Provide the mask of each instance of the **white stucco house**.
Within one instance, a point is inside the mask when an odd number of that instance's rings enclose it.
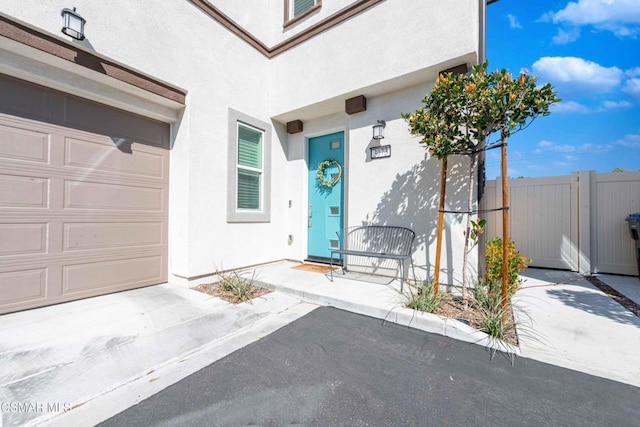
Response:
[[[0,7],[0,314],[169,281],[190,286],[210,278],[215,272],[283,260],[323,259],[320,249],[335,246],[333,231],[314,232],[319,223],[341,227],[374,223],[404,226],[417,232],[413,258],[418,276],[433,275],[440,167],[409,133],[401,113],[415,111],[441,71],[466,69],[484,60],[484,20],[487,0],[73,0],[2,0]],[[443,283],[460,281],[463,239],[462,216],[447,215],[443,256]],[[467,195],[465,159],[452,163],[447,197],[451,209],[465,206]],[[326,169],[329,179],[339,178],[330,201],[313,198],[319,160],[337,160]],[[74,8],[86,21],[83,41],[62,33],[62,9]],[[372,126],[384,121],[384,139],[373,139]],[[382,158],[372,158],[372,148],[381,146]]]

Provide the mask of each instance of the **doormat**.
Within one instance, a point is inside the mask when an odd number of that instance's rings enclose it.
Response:
[[[332,270],[330,266],[319,265],[315,264],[304,264],[298,265],[291,268],[306,271],[321,273],[328,273]],[[337,270],[337,266],[332,269]]]

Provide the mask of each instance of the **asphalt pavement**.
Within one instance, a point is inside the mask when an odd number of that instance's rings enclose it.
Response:
[[[525,358],[494,354],[482,347],[377,319],[327,307],[321,307],[252,344],[242,348],[100,424],[110,426],[350,425],[398,426],[497,425],[637,426],[640,422],[640,388]]]

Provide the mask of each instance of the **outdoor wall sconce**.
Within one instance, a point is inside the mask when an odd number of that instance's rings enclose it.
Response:
[[[65,8],[61,11],[61,16],[63,17],[64,23],[63,27],[61,31],[65,34],[77,40],[85,40],[84,29],[84,25],[86,21],[83,17],[76,12],[76,8],[74,6],[73,10]]]
[[[379,140],[384,138],[383,130],[386,126],[386,122],[383,120],[377,120],[377,124],[373,125],[373,139]]]

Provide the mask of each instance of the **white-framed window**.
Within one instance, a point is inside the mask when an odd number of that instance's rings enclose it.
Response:
[[[260,211],[262,206],[261,199],[263,193],[262,189],[263,183],[263,140],[264,132],[260,130],[239,122],[237,132],[237,160],[236,164],[237,178],[236,205],[238,210],[245,210]]]
[[[285,26],[290,24],[305,16],[309,14],[320,7],[322,0],[284,0],[285,4]]]
[[[227,222],[270,222],[270,146],[271,134],[270,125],[229,108],[229,148],[228,169]]]

